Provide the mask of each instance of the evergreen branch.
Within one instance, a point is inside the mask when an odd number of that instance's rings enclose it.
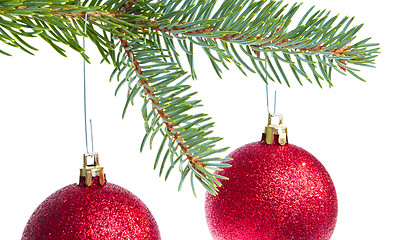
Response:
[[[295,77],[301,84],[300,77],[304,77],[309,81],[310,72],[315,78],[317,83],[321,86],[320,80],[327,81],[331,87],[331,73],[333,68],[339,73],[348,72],[356,76],[351,68],[346,67],[349,63],[361,66],[373,66],[373,60],[379,52],[379,48],[375,48],[378,44],[351,44],[362,25],[349,28],[353,19],[346,17],[337,22],[338,16],[330,17],[330,12],[322,11],[312,12],[313,8],[309,9],[294,29],[288,31],[292,18],[302,4],[294,4],[288,11],[284,12],[288,5],[283,5],[282,1],[274,2],[242,0],[238,1],[226,0],[212,18],[201,18],[195,17],[194,12],[199,12],[199,16],[207,16],[211,14],[210,2],[198,5],[191,5],[192,1],[185,1],[181,4],[177,1],[173,4],[167,5],[168,0],[158,11],[164,13],[163,18],[147,22],[153,31],[160,31],[168,34],[173,37],[193,43],[204,48],[206,53],[211,60],[214,69],[220,77],[221,69],[217,63],[234,62],[244,75],[243,69],[256,72],[266,81],[267,77],[274,81],[280,79],[275,70],[272,78],[266,68],[261,67],[265,61],[272,69],[280,71],[289,86],[284,70],[279,62],[288,63]],[[235,51],[234,44],[248,46],[240,49],[244,55],[248,56],[252,64],[250,67],[240,55],[240,51]],[[179,12],[182,19],[173,21],[171,16]],[[272,52],[272,58],[261,56],[261,53]],[[210,54],[210,50],[215,51],[217,55]],[[304,69],[303,64],[309,67],[308,71]],[[222,48],[217,43],[218,41],[222,42]],[[159,25],[159,20],[166,23]],[[295,60],[290,59],[290,55],[294,56]],[[273,57],[274,64],[270,61]]]
[[[184,180],[188,175],[188,171],[192,172],[191,178],[195,177],[213,194],[217,193],[217,187],[221,184],[209,170],[215,165],[225,167],[230,166],[221,162],[228,159],[214,158],[207,158],[211,155],[224,151],[226,149],[214,149],[215,145],[221,138],[208,136],[214,131],[208,130],[214,126],[204,114],[189,115],[185,112],[200,106],[200,100],[190,100],[195,93],[185,93],[191,87],[183,84],[190,77],[174,63],[173,58],[169,52],[160,49],[161,42],[155,37],[146,40],[140,39],[130,41],[118,36],[122,48],[119,52],[124,54],[117,58],[117,67],[112,75],[119,77],[124,70],[119,66],[124,66],[129,69],[125,74],[117,89],[127,82],[130,90],[124,113],[129,104],[133,102],[134,98],[138,92],[144,99],[142,110],[146,132],[141,147],[141,151],[149,138],[151,148],[155,134],[161,133],[163,138],[157,154],[154,167],[160,166],[160,176],[163,172],[168,158],[170,158],[170,165],[166,174],[166,179],[176,164],[180,165],[179,169],[182,173],[179,190],[182,186]],[[152,104],[149,113],[148,104]],[[167,146],[163,157],[162,151]],[[161,129],[164,124],[164,130]],[[194,188],[193,181],[191,185]]]
[[[227,68],[225,61],[231,61],[237,64],[239,69],[244,73],[241,66],[251,71],[252,67],[233,59],[237,58],[243,61],[238,51],[229,52],[217,45],[217,41],[250,46],[241,51],[249,57],[255,70],[265,81],[267,77],[275,81],[275,79],[263,70],[259,61],[268,61],[260,56],[260,52],[273,52],[273,57],[280,59],[280,54],[287,58],[286,54],[294,55],[299,62],[290,63],[290,67],[298,81],[301,82],[298,76],[302,76],[309,80],[307,71],[300,70],[300,64],[304,62],[318,82],[323,79],[331,84],[331,75],[325,74],[321,67],[323,77],[315,71],[320,64],[325,66],[330,73],[333,67],[347,73],[350,69],[344,66],[349,63],[364,66],[374,64],[371,60],[378,52],[366,48],[376,46],[376,44],[368,45],[362,48],[358,45],[350,46],[355,34],[363,25],[347,30],[353,19],[343,18],[336,26],[332,27],[338,16],[331,17],[324,11],[317,11],[308,18],[306,17],[313,12],[311,8],[300,21],[295,29],[288,31],[291,20],[301,5],[294,4],[288,12],[284,14],[284,10],[288,5],[282,6],[282,1],[265,3],[265,1],[253,2],[241,1],[241,4],[232,4],[234,1],[225,1],[220,9],[213,16],[217,18],[208,19],[212,9],[212,2],[197,1],[197,5],[191,0],[182,2],[176,1],[172,4],[168,1],[161,1],[156,12],[147,13],[148,16],[163,16],[155,20],[142,20],[149,17],[143,15],[144,11],[134,11],[143,8],[143,4],[153,10],[149,2],[127,2],[111,13],[104,9],[114,9],[114,7],[106,7],[94,6],[85,7],[73,6],[64,8],[39,6],[34,10],[49,9],[48,15],[69,19],[83,19],[83,13],[98,8],[98,12],[89,13],[89,21],[99,21],[104,24],[96,24],[102,29],[124,37],[130,39],[150,31],[156,31],[165,33],[175,38],[182,39],[178,42],[183,46],[184,41],[203,47],[218,75],[222,72],[217,62],[221,63]],[[63,38],[56,38],[56,31],[52,31],[54,39],[42,33],[44,39],[48,42],[59,52],[64,55],[64,51],[53,42],[61,42],[71,46],[74,50],[83,51],[75,41],[69,41]],[[8,44],[19,47],[28,52],[22,45],[29,46],[24,42],[20,44],[12,44],[17,40],[12,38]],[[5,12],[10,13],[14,11],[25,10],[29,6],[20,6],[15,9],[6,9]],[[98,45],[104,56],[109,54],[102,49],[113,45],[109,44],[106,46]],[[330,65],[330,59],[336,59],[337,65]],[[277,65],[267,62],[270,67],[281,69]],[[187,52],[190,66],[193,62],[191,55]],[[321,55],[325,55],[319,60],[311,58]],[[191,65],[192,76],[196,75]],[[346,23],[345,27],[340,31],[341,26]],[[212,49],[218,56],[211,54]],[[362,53],[356,55],[356,49]],[[312,56],[308,61],[306,56]]]
[[[194,177],[211,193],[215,194],[220,183],[217,179],[222,177],[209,172],[230,166],[223,162],[228,160],[211,156],[227,149],[216,149],[215,145],[221,138],[211,137],[213,124],[205,113],[189,114],[194,109],[201,106],[200,100],[194,100],[194,92],[189,92],[190,86],[185,84],[189,77],[197,78],[194,66],[194,46],[200,46],[209,58],[216,73],[220,76],[224,68],[229,69],[226,63],[232,63],[244,74],[248,71],[258,74],[264,81],[270,80],[291,85],[287,71],[291,71],[296,80],[302,85],[302,77],[312,83],[311,77],[321,88],[323,81],[332,87],[332,75],[334,71],[344,75],[348,73],[357,78],[363,80],[357,73],[360,67],[372,67],[379,51],[378,44],[369,42],[370,38],[355,42],[356,35],[363,25],[351,26],[353,18],[345,17],[341,19],[324,10],[309,9],[294,27],[292,21],[302,4],[285,5],[280,1],[225,0],[214,13],[215,0],[162,0],[158,1],[144,0],[104,1],[100,0],[80,1],[53,0],[45,2],[41,0],[2,0],[0,4],[0,41],[29,53],[38,50],[26,41],[29,37],[41,37],[59,53],[65,55],[63,44],[77,51],[88,61],[87,56],[79,43],[79,37],[88,37],[96,46],[105,61],[114,65],[115,69],[110,78],[119,80],[116,93],[125,85],[129,92],[122,116],[137,95],[144,99],[142,111],[146,133],[141,144],[141,151],[148,141],[151,148],[157,135],[163,136],[155,161],[155,168],[160,166],[160,175],[166,171],[166,179],[176,165],[181,172],[180,189],[188,175],[194,191]],[[180,52],[185,54],[190,70],[188,74],[180,61]],[[0,49],[1,54],[10,54]]]

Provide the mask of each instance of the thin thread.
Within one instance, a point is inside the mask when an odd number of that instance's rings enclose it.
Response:
[[[84,120],[85,138],[86,152],[89,153],[88,141],[87,132],[87,110],[86,91],[86,61],[84,57],[83,62],[83,89],[84,109]],[[92,125],[92,121],[90,119],[91,135],[91,140],[92,148],[92,152],[94,152],[93,147]],[[87,12],[85,12],[85,19],[84,32],[86,35],[87,23]],[[83,36],[83,46],[84,52],[86,47],[85,40],[85,36]]]
[[[93,134],[92,125],[92,121],[90,118],[90,130],[91,144],[92,151],[94,154],[94,147]]]
[[[273,115],[277,114],[276,113],[276,90],[274,90],[274,108]]]
[[[276,113],[276,90],[274,90],[274,109],[273,114],[270,113],[269,102],[268,85],[267,78],[268,80],[267,74],[265,74],[266,80],[266,99],[268,115],[274,116]],[[265,68],[267,72],[267,62],[265,62]]]

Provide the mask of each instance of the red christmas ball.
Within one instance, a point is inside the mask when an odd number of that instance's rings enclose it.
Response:
[[[298,240],[327,240],[331,238],[335,226],[337,215],[337,198],[333,183],[328,173],[320,162],[312,155],[300,147],[290,144],[280,145],[275,142],[269,145],[264,140],[248,144],[241,147],[232,152],[228,157],[234,159],[228,163],[233,166],[217,173],[230,178],[226,181],[222,181],[217,197],[207,193],[206,198],[205,209],[208,226],[212,235],[215,240],[285,240],[289,239]]]
[[[80,184],[73,184],[60,189],[44,200],[31,216],[25,228],[23,235],[22,240],[79,240],[83,239],[98,240],[126,239],[143,240],[157,240],[161,239],[157,224],[151,213],[144,203],[137,197],[127,190],[114,184],[100,182],[98,177],[93,178],[90,186],[85,185],[85,177],[81,177]]]

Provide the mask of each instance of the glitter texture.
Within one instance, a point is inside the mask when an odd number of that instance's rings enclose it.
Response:
[[[234,159],[229,162],[232,166],[218,173],[231,179],[222,182],[217,197],[207,193],[205,207],[208,226],[212,235],[215,240],[327,240],[331,238],[337,220],[337,198],[333,183],[328,173],[320,162],[313,156],[302,148],[289,144],[282,146],[274,143],[269,145],[263,141],[247,144],[237,149],[227,156]]]
[[[85,186],[81,178],[81,184],[72,184],[57,191],[47,198],[33,213],[26,226],[21,240],[110,240],[114,239],[155,240],[161,239],[157,224],[151,213],[142,201],[126,189],[111,183],[107,183],[103,186],[99,185],[98,177],[94,177],[92,187]]]

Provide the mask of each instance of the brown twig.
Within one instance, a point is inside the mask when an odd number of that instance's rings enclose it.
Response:
[[[52,9],[51,12],[52,13],[55,15],[69,19],[75,19],[79,18],[84,19],[85,17],[85,12],[80,12],[70,13],[58,12],[66,9]],[[93,17],[93,16],[102,17],[108,16],[120,19],[123,19],[119,17],[118,18],[117,14],[106,13],[100,12],[87,12],[88,17],[87,18],[88,20],[93,21],[99,21],[98,19]]]
[[[80,18],[84,19],[85,17],[85,12],[64,12],[67,11],[74,10],[71,8],[51,8],[48,6],[43,6],[38,8],[39,9],[50,9],[49,13],[63,18],[70,19],[75,19]],[[94,15],[99,17],[103,17],[108,16],[120,19],[124,19],[118,16],[119,13],[98,12],[89,11],[86,13],[89,15]],[[15,8],[19,10],[28,8],[30,6],[20,6]],[[88,17],[89,20],[94,21],[99,21],[99,20],[93,17]],[[4,10],[0,9],[1,11],[6,12],[11,12],[15,9],[10,9]]]

